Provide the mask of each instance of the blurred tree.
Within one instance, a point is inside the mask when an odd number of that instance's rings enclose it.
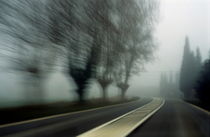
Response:
[[[77,92],[80,103],[84,101],[87,89],[90,84],[90,80],[94,78],[97,80],[102,89],[103,97],[106,98],[106,92],[108,87],[112,82],[116,74],[119,74],[116,79],[118,87],[122,90],[122,97],[124,97],[125,93],[129,86],[128,82],[133,73],[134,74],[143,69],[143,64],[151,59],[155,46],[152,35],[158,3],[154,0],[147,1],[125,0],[61,0],[39,0],[35,1],[25,0],[21,1],[16,0],[12,1],[1,0],[1,4],[0,23],[5,26],[3,30],[17,41],[18,49],[15,54],[17,54],[18,58],[27,62],[23,64],[19,63],[25,70],[34,76],[41,78],[45,74],[46,68],[52,67],[55,57],[54,51],[61,51],[59,58],[64,57],[67,61],[65,64],[67,75],[71,76],[77,86],[76,94]],[[30,65],[26,67],[28,60],[32,60]]]
[[[48,28],[49,22],[47,14],[45,2],[41,0],[34,1],[26,0],[21,1],[17,0],[0,0],[0,22],[1,26],[0,28],[3,33],[4,34],[9,37],[13,44],[9,48],[11,53],[9,59],[11,62],[11,66],[13,70],[17,70],[21,72],[26,80],[27,84],[23,86],[31,89],[27,89],[25,94],[28,101],[43,101],[44,93],[42,86],[43,79],[46,75],[49,70],[52,66],[55,58],[55,47],[50,42],[48,38]]]
[[[91,67],[93,50],[91,50],[91,46],[92,40],[90,36],[88,35],[88,31],[92,31],[89,29],[91,20],[88,16],[86,11],[85,11],[88,6],[89,1],[79,0],[63,0],[61,1],[57,0],[49,1],[49,11],[51,11],[51,22],[53,22],[51,29],[52,37],[54,36],[58,39],[54,43],[63,48],[62,56],[66,57],[67,61],[65,65],[67,74],[72,77],[77,87],[76,93],[78,94],[79,102],[83,102],[85,96],[84,92],[90,81],[88,81],[92,74],[92,69]]]

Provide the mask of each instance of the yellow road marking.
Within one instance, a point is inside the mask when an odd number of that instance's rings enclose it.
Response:
[[[143,123],[156,112],[162,107],[165,101],[161,99],[154,98],[151,102],[141,107],[131,111],[125,114],[102,125],[86,132],[78,136],[79,137],[123,137],[128,135],[129,134],[140,125]]]

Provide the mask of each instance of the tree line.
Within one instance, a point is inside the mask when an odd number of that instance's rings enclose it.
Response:
[[[101,87],[104,99],[106,99],[108,86],[114,82],[121,92],[123,99],[129,86],[129,81],[132,75],[140,71],[145,63],[153,58],[152,54],[155,49],[156,45],[153,38],[153,31],[157,20],[158,2],[154,0],[142,0],[138,1],[134,0],[20,0],[0,0],[0,29],[3,34],[11,44],[5,47],[5,50],[9,51],[10,68],[20,71],[27,83],[24,87],[36,87],[33,93],[32,97],[41,99],[44,92],[42,88],[42,82],[54,69],[56,65],[61,65],[64,69],[65,74],[73,79],[77,87],[75,91],[81,103],[85,100],[87,90],[91,83],[91,79],[95,79]]]
[[[196,94],[197,99],[198,97],[199,103],[200,105],[205,108],[209,110],[210,110],[210,53],[209,51],[209,56],[204,62],[202,65],[199,77],[198,78],[195,86]]]
[[[183,93],[184,95],[184,99],[190,101],[195,100],[199,101],[200,104],[209,109],[210,89],[210,55],[203,63],[202,60],[200,50],[201,49],[197,48],[195,54],[192,50],[191,52],[189,39],[190,38],[186,37],[185,42],[184,51],[181,69],[180,72],[180,89]]]
[[[194,88],[198,77],[201,69],[201,64],[202,64],[201,60],[201,56],[199,48],[196,49],[196,53],[195,54],[192,50],[191,52],[189,39],[187,36],[185,40],[184,51],[183,58],[180,73],[180,90],[183,92],[184,96],[185,99],[189,99],[190,100],[195,99],[195,88]]]

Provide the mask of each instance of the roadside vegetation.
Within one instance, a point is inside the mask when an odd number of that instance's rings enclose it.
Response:
[[[135,0],[0,0],[0,32],[6,45],[1,49],[0,56],[7,60],[9,65],[6,69],[21,75],[21,79],[24,89],[23,97],[27,100],[26,105],[22,107],[4,108],[0,110],[2,120],[0,124],[5,123],[18,121],[45,116],[49,115],[93,108],[132,101],[126,98],[126,94],[130,86],[129,82],[133,75],[143,70],[143,65],[153,59],[153,54],[157,46],[154,39],[153,33],[158,17],[158,9],[159,3],[155,0],[143,0],[139,1]],[[78,97],[76,102],[55,103],[45,104],[45,92],[42,84],[46,81],[50,74],[54,72],[58,66],[62,69],[62,73],[70,79],[73,79],[74,83],[77,87],[74,91]],[[101,88],[101,98],[95,99],[87,100],[88,89],[93,83],[95,80]],[[108,97],[107,93],[111,84],[116,86],[119,90],[121,94],[117,100],[111,101]]]
[[[209,57],[203,61],[202,60],[199,48],[197,48],[196,52],[191,51],[190,46],[190,42],[188,37],[186,37],[185,42],[183,59],[180,74],[180,89],[182,92],[184,96],[184,100],[185,100],[191,103],[199,106],[210,111],[210,51],[209,53]]]
[[[107,92],[110,85],[113,84],[117,86],[121,92],[121,98],[124,99],[130,86],[129,82],[132,76],[143,70],[144,64],[153,59],[153,54],[156,48],[156,44],[153,35],[154,28],[157,21],[158,5],[158,1],[154,0],[143,0],[139,1],[135,0],[20,0],[0,0],[0,30],[2,34],[10,44],[3,50],[8,52],[8,54],[4,54],[10,63],[9,69],[15,71],[21,72],[23,82],[25,89],[24,97],[28,100],[29,104],[34,102],[38,103],[43,102],[45,92],[43,88],[43,83],[50,73],[54,71],[56,65],[60,65],[63,69],[62,72],[68,77],[73,79],[77,88],[73,91],[77,94],[79,103],[84,103],[86,99],[87,93],[89,88],[92,84],[92,79],[96,80],[101,87],[101,93],[103,100],[107,100]]]

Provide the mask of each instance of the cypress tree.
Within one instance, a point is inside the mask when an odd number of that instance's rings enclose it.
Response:
[[[196,94],[202,106],[209,110],[210,110],[210,104],[209,106],[210,102],[210,57],[209,55],[209,59],[208,59],[205,61],[203,66],[202,67],[200,76],[197,82],[196,89]]]
[[[191,68],[192,56],[193,56],[190,50],[189,38],[187,37],[186,36],[185,41],[184,51],[183,58],[181,67],[180,76],[180,89],[183,93],[185,98],[188,98],[189,96],[189,94],[191,89],[191,85],[190,82],[191,84],[190,80],[191,81],[189,76],[191,75],[191,70],[190,72]]]
[[[198,47],[196,50],[196,54],[194,54],[194,52],[190,50],[189,38],[187,36],[185,40],[184,52],[183,57],[182,64],[180,72],[180,89],[183,93],[184,94],[184,98],[188,100],[191,99],[196,99],[194,98],[195,92],[195,88],[196,82],[199,76],[201,69],[201,63],[202,65],[200,50]]]

